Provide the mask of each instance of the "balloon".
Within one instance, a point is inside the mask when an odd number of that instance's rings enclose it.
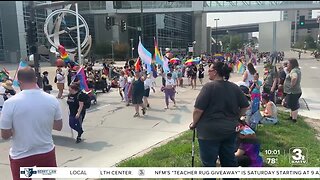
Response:
[[[56,66],[59,67],[60,66],[61,67],[65,66],[65,64],[63,60],[59,58],[59,59],[56,60]]]

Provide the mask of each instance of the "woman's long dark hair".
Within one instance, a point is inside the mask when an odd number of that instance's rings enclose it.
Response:
[[[230,76],[230,74],[232,71],[232,70],[228,65],[228,64],[218,61],[218,62],[213,63],[214,69],[217,71],[218,75],[224,78],[224,80],[229,80]]]
[[[253,75],[257,72],[252,63],[248,63],[248,65],[247,66],[249,71],[251,75]]]

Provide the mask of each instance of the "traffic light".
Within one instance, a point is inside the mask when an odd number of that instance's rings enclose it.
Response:
[[[123,20],[121,20],[121,31],[123,32],[127,30],[127,26],[125,21]]]
[[[109,30],[110,30],[112,25],[111,22],[111,17],[107,16],[106,19],[106,29]]]
[[[36,22],[34,21],[29,21],[27,30],[28,44],[31,45],[35,44],[37,41],[37,31]]]
[[[300,26],[304,26],[305,24],[305,16],[300,16],[299,19],[299,24]]]
[[[106,29],[109,30],[110,30],[113,25],[115,24],[114,21],[114,17],[107,16],[106,19]]]

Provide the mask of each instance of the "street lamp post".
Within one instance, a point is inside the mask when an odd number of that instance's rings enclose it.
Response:
[[[144,28],[143,23],[143,1],[140,1],[141,13],[141,18],[140,16],[141,20],[141,43],[143,43],[143,32]]]
[[[131,43],[131,57],[133,60],[133,49],[134,51],[133,44],[133,39],[132,38],[130,39]]]
[[[193,41],[192,45],[193,43],[193,51],[192,55],[194,58],[195,52],[195,47],[196,41]]]
[[[217,26],[218,20],[221,20],[218,18],[213,20],[216,21],[216,48],[215,49],[217,54],[218,48],[218,38],[217,40],[218,36],[218,24]]]

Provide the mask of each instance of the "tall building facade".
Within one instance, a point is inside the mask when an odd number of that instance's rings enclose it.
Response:
[[[146,48],[152,52],[154,52],[154,38],[158,39],[158,46],[164,51],[165,48],[169,48],[176,53],[180,53],[185,54],[188,44],[192,43],[192,13],[177,13],[175,14],[148,14],[143,16],[144,29],[143,30],[143,43]],[[128,26],[135,27],[141,27],[141,14],[131,14],[127,16],[127,22]],[[133,39],[133,44],[137,45],[139,41],[138,37],[141,36],[141,32],[134,29],[128,28],[128,35],[129,39]]]
[[[304,16],[305,18],[305,20],[311,20],[312,18],[312,10],[292,10],[288,11],[283,11],[283,13],[282,20],[286,20],[294,22],[296,19],[297,25],[299,22],[300,16]],[[297,27],[296,36],[296,42],[303,41],[307,35],[311,35],[314,39],[316,39],[318,31],[317,29],[310,29],[312,28],[306,29],[298,29]],[[294,42],[294,30],[292,30],[292,33],[291,42]]]
[[[19,62],[21,58],[25,58],[29,55],[28,50],[26,28],[27,30],[27,23],[30,17],[30,9],[28,5],[30,3],[27,1],[1,1],[0,4],[0,62]],[[46,44],[47,42],[43,30],[43,26],[48,13],[48,10],[37,10],[35,17],[36,21],[37,29],[38,40],[39,44]],[[37,4],[45,3],[50,1],[33,1]]]

